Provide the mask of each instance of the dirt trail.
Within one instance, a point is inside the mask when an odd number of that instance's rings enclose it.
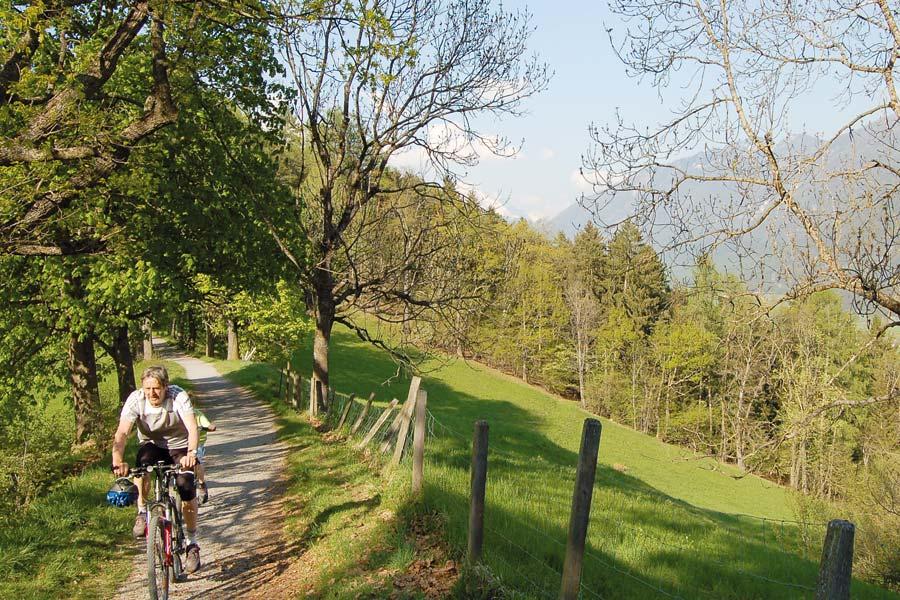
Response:
[[[192,396],[201,398],[205,412],[219,429],[208,436],[206,465],[210,499],[200,510],[199,540],[201,547],[201,568],[184,582],[175,585],[170,591],[170,598],[178,599],[243,598],[288,567],[288,559],[280,533],[279,481],[288,449],[275,438],[275,418],[269,409],[247,392],[224,379],[211,364],[180,354],[160,340],[155,340],[155,346],[165,357],[182,365],[195,386]],[[134,544],[136,552],[131,575],[115,596],[121,600],[140,600],[147,598],[145,544],[131,539],[121,542]]]

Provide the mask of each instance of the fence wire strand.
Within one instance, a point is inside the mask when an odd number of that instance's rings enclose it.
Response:
[[[585,547],[585,557],[642,585],[668,598],[684,600],[682,596],[669,592],[638,576],[609,562],[591,550]],[[470,446],[472,439],[447,425],[437,418],[431,410],[426,408],[426,430],[428,437],[437,438],[439,431],[462,443],[464,448]],[[707,557],[713,563],[734,572],[771,584],[811,592],[815,591],[814,587],[774,579]],[[282,374],[279,379],[278,399],[301,413],[308,399],[301,382],[299,405],[294,405],[295,390],[290,379]],[[485,525],[486,530],[543,567],[555,577],[561,578],[562,573],[496,529]],[[328,425],[336,427],[347,402],[351,402],[350,396],[335,391],[323,420]],[[727,516],[751,519],[780,526],[783,539],[785,526],[821,527],[821,524],[785,519],[776,519],[743,513],[731,513]],[[545,585],[538,584],[504,558],[500,553],[489,552],[491,559],[500,561],[519,577],[526,581],[543,597],[554,598],[555,594],[548,591]],[[388,408],[373,405],[354,434],[361,438],[368,434],[375,423]],[[399,432],[390,433],[391,425],[402,405],[398,404],[369,444],[379,449],[388,436],[395,437]],[[348,431],[362,414],[367,401],[355,395],[343,425]],[[560,547],[565,548],[565,544],[547,533],[508,513],[503,517]],[[638,528],[632,537],[643,536],[663,545],[684,552],[691,552],[695,550],[667,540]],[[513,463],[521,461],[521,457],[492,447],[490,451],[491,456],[505,458]],[[414,434],[414,427],[409,427],[407,433],[401,460],[408,458]],[[581,582],[579,591],[592,597],[605,599],[600,593],[586,586]],[[697,515],[712,520],[707,515]],[[785,547],[781,550],[790,553]]]
[[[513,547],[517,549],[523,553],[555,575],[561,577],[562,573],[534,555],[519,544],[514,542],[494,528],[484,525],[485,530],[490,532],[497,536]]]
[[[727,564],[707,556],[707,560],[730,571],[739,573],[743,575],[769,583],[787,587],[795,588],[814,592],[815,588],[801,584],[781,581],[763,576],[746,570],[731,564]],[[694,552],[695,549],[685,547],[675,543],[664,540],[643,530],[639,530],[640,534],[651,539],[663,545],[685,552]]]
[[[541,597],[553,600],[557,597],[553,592],[548,590],[546,586],[537,583],[520,570],[520,567],[514,566],[499,553],[490,553],[490,560],[496,560],[506,565],[509,570],[516,574],[517,578],[521,578],[529,583],[534,591],[538,593]],[[518,580],[514,583],[518,583]]]
[[[610,569],[615,571],[645,586],[650,589],[655,591],[664,596],[681,600],[686,600],[681,596],[670,593],[655,585],[627,571],[609,563],[586,548],[584,554],[587,557],[591,558]]]

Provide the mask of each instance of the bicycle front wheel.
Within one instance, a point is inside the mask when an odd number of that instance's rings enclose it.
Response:
[[[168,596],[171,566],[167,562],[166,537],[166,529],[164,520],[158,515],[153,515],[149,523],[147,539],[147,561],[148,573],[147,582],[150,600],[168,600]]]

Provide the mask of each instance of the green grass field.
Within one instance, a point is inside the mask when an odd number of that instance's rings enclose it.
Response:
[[[604,420],[583,580],[583,598],[813,598],[825,521],[805,525],[795,523],[790,497],[782,487],[753,476],[740,477],[732,467],[692,456],[687,452]],[[493,370],[459,361],[429,364],[423,379],[432,418],[426,456],[426,505],[445,515],[448,540],[459,555],[466,545],[471,427],[480,418],[491,424],[486,516],[485,561],[501,584],[527,597],[557,597],[580,437],[585,413],[579,407]],[[379,402],[405,398],[409,381],[394,377],[397,365],[344,330],[334,332],[331,355],[332,386],[338,391],[365,397],[373,390]],[[277,370],[265,365],[231,365],[233,378],[269,398],[277,393]],[[855,580],[852,593],[855,598],[897,598],[889,592]],[[299,372],[310,372],[310,348],[297,352]]]
[[[491,426],[484,558],[489,570],[487,585],[501,586],[509,597],[557,597],[581,425],[586,415],[575,405],[483,367],[452,361],[433,365],[423,378],[430,409],[424,504],[411,502],[408,492],[408,463],[385,479],[347,443],[322,436],[289,410],[282,410],[282,436],[296,448],[290,461],[289,551],[304,555],[303,592],[326,598],[380,597],[393,591],[392,577],[423,554],[409,531],[424,523],[441,524],[452,552],[461,559],[466,543],[470,442],[473,421],[484,418]],[[584,571],[583,598],[813,598],[824,521],[803,527],[793,522],[792,501],[782,488],[755,477],[734,478],[734,469],[689,454],[604,420],[599,466]],[[127,572],[135,546],[128,537],[133,512],[107,507],[104,498],[112,479],[103,460],[66,479],[14,519],[6,519],[0,529],[0,598],[108,598]],[[397,365],[343,330],[336,331],[332,349],[332,382],[337,391],[365,397],[373,390],[381,403],[406,396],[408,380],[393,377]],[[270,400],[278,394],[277,368],[266,364],[217,362],[234,380]],[[896,594],[856,581],[853,598],[898,598]],[[309,347],[298,351],[300,372],[309,373]],[[116,403],[113,381],[104,383],[104,403]],[[175,365],[169,368],[177,384],[182,373]],[[62,402],[49,405],[52,411],[66,411]]]
[[[109,453],[105,454],[92,464],[81,464],[78,474],[60,478],[59,482],[22,512],[0,522],[0,598],[54,600],[59,598],[98,599],[112,598],[119,584],[130,570],[133,554],[141,549],[130,536],[135,513],[132,508],[119,509],[107,506],[105,496],[114,479],[109,470]],[[100,383],[101,399],[111,441],[118,413],[118,399],[115,376],[111,374]],[[47,422],[60,422],[74,431],[74,420],[65,399],[61,395],[47,403]],[[178,364],[166,362],[173,383],[185,386],[184,371]],[[133,456],[136,442],[132,434],[125,456]],[[136,377],[145,364],[135,364]]]

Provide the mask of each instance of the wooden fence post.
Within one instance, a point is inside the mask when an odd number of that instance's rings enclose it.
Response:
[[[294,373],[294,382],[291,388],[292,392],[290,404],[294,405],[294,409],[299,412],[303,410],[303,377],[298,373]]]
[[[852,575],[852,567],[855,526],[850,521],[836,519],[828,523],[816,590],[816,600],[849,600]]]
[[[475,564],[481,560],[484,534],[484,518],[487,465],[488,437],[489,427],[486,421],[481,420],[476,422],[474,427],[470,486],[471,490],[469,522],[467,559],[470,564]]]
[[[350,410],[354,402],[355,394],[350,394],[350,395],[342,413],[339,421],[336,427],[336,430],[340,430],[343,426],[348,416]]]
[[[391,463],[393,467],[399,464],[408,434],[410,423],[412,419],[415,408],[419,400],[419,393],[425,391],[417,389],[412,403],[408,402],[403,408],[402,417],[397,435],[397,441]]]
[[[413,459],[412,490],[413,494],[422,494],[424,478],[424,451],[426,427],[426,415],[427,393],[425,390],[419,390],[417,397],[415,416],[413,447]]]
[[[318,411],[317,410],[317,405],[315,401],[316,397],[316,386],[317,380],[314,375],[310,380],[310,395],[309,406],[308,411],[310,416],[316,416]]]
[[[365,405],[363,410],[352,426],[350,431],[350,435],[354,435],[361,426],[368,414],[375,396],[375,392],[371,392]]]
[[[277,395],[276,397],[280,400],[282,397],[282,391],[284,383],[285,377],[285,371],[283,368],[279,370],[280,375],[279,380]]]
[[[389,417],[398,403],[398,399],[392,399],[391,402],[378,419],[364,438],[357,446],[358,449],[362,449],[366,445],[372,440],[380,428]]]
[[[591,503],[597,464],[597,458],[601,433],[601,424],[598,420],[589,418],[584,421],[582,437],[576,476],[562,578],[562,582],[559,596],[559,600],[578,600],[579,594],[586,537],[590,514]]]
[[[411,418],[419,387],[421,383],[421,378],[417,376],[413,376],[411,382],[407,398],[401,410],[390,425],[388,432],[380,448],[381,452],[387,452],[390,447],[392,438],[398,431],[401,426],[403,420]]]

